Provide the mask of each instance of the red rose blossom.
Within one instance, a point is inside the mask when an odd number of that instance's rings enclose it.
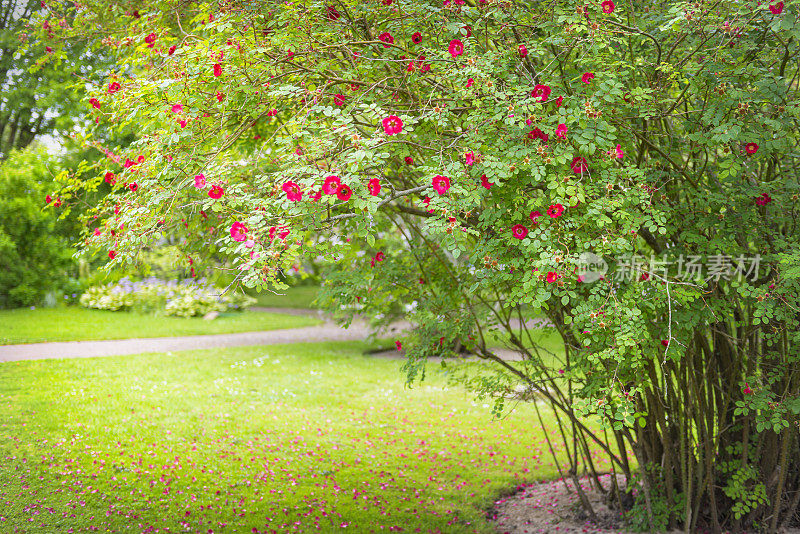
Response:
[[[552,218],[557,218],[563,214],[565,208],[562,204],[557,203],[550,206],[547,210],[547,214]]]
[[[383,32],[385,33],[380,34],[378,38],[378,39],[387,44],[383,44],[384,48],[389,48],[389,45],[394,43],[394,39],[392,35],[388,32]]]
[[[333,98],[333,102],[336,106],[340,106],[344,105],[345,95],[339,94],[335,94]]]
[[[773,200],[769,194],[765,192],[760,196],[755,198],[755,204],[761,206],[765,206]]]
[[[217,185],[215,185],[208,191],[208,196],[214,199],[218,199],[222,197],[224,194],[224,190],[221,186]]]
[[[753,142],[752,142],[745,144],[745,150],[748,155],[752,155],[756,153],[759,149],[759,145]]]
[[[584,173],[588,171],[587,161],[585,157],[575,156],[570,166],[572,170],[575,174],[580,174]]]
[[[615,7],[615,3],[611,0],[606,0],[602,2],[601,6],[603,13],[608,14],[610,14],[614,12]]]
[[[217,77],[221,76],[222,72],[222,66],[220,63],[216,63],[213,67],[213,74],[216,78]]]
[[[537,127],[532,130],[528,132],[527,137],[532,140],[539,138],[542,142],[547,143],[549,139],[549,135],[545,133]]]
[[[115,93],[121,89],[121,85],[118,82],[114,81],[109,84],[107,91],[107,93],[111,94]]]
[[[420,32],[416,32],[412,35],[411,39],[413,43],[418,44],[422,41],[422,37]]]
[[[449,190],[450,186],[450,179],[447,177],[441,175],[437,175],[433,178],[432,183],[433,189],[440,195],[445,194]]]
[[[553,283],[557,281],[559,277],[558,273],[551,271],[547,273],[546,279],[547,283]]]
[[[769,9],[772,14],[774,15],[778,15],[782,14],[784,7],[784,1],[780,1],[775,4],[773,4],[769,5]]]
[[[380,180],[377,178],[373,178],[368,181],[368,188],[370,195],[375,196],[379,194],[381,189]]]
[[[108,257],[112,260],[115,259],[115,258],[117,255],[116,251],[112,250],[111,249],[108,253]]]
[[[409,156],[407,156],[404,159],[404,163],[405,161],[406,165],[412,165],[414,164],[414,160],[413,157]]]
[[[402,132],[403,124],[402,120],[396,115],[392,115],[387,117],[382,120],[382,124],[386,135],[393,135],[398,134]]]
[[[551,89],[550,86],[543,84],[537,84],[531,93],[531,97],[538,98],[540,102],[546,102],[548,98],[551,93]]]
[[[593,73],[587,72],[582,75],[582,82],[586,84],[590,84],[592,80],[593,80],[595,76]]]
[[[489,181],[486,175],[484,173],[481,178],[481,185],[488,190],[492,187],[493,183],[489,182]]]
[[[454,39],[449,43],[448,50],[454,59],[455,58],[463,54],[464,46],[461,40],[457,39]]]
[[[98,99],[96,98],[90,98],[89,101],[90,105],[95,108],[98,109],[100,109],[101,105]]]
[[[298,184],[290,180],[283,184],[282,189],[287,194],[287,199],[293,202],[301,201],[303,193]]]
[[[338,199],[342,201],[347,201],[351,198],[352,192],[349,186],[345,184],[341,184],[338,189],[336,193]]]
[[[520,240],[525,238],[528,234],[528,230],[523,224],[517,224],[512,227],[512,233],[514,237]]]
[[[239,222],[234,222],[230,229],[230,234],[233,240],[239,242],[243,242],[247,239],[247,235],[248,229],[243,223]]]
[[[524,44],[520,44],[518,47],[518,53],[521,58],[525,58],[528,54],[528,50]]]
[[[334,21],[339,19],[340,18],[340,14],[337,9],[333,6],[327,6],[326,9],[326,18],[329,20]]]
[[[341,184],[340,178],[337,176],[329,176],[325,178],[322,188],[323,193],[328,194],[326,195],[336,194]]]

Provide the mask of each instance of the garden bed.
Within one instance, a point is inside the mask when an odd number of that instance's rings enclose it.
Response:
[[[497,532],[504,534],[528,534],[555,533],[559,534],[586,533],[627,533],[619,512],[611,509],[606,504],[606,495],[594,487],[588,478],[581,478],[579,482],[597,516],[597,522],[591,522],[582,508],[573,482],[562,479],[518,486],[518,491],[509,497],[498,500],[495,504],[492,513],[496,521]],[[611,475],[604,475],[599,478],[606,489],[611,487]],[[624,477],[618,477],[618,484],[624,487]]]

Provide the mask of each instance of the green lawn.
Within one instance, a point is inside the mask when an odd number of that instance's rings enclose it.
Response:
[[[281,294],[276,294],[268,292],[257,293],[250,295],[257,299],[257,306],[284,308],[313,308],[312,303],[316,297],[319,290],[319,286],[297,286],[282,290],[277,292]]]
[[[320,324],[317,319],[259,312],[246,312],[225,314],[211,321],[195,318],[162,317],[124,312],[114,312],[76,307],[0,310],[0,345],[54,341],[120,339],[140,337],[167,337],[242,332],[293,328]]]
[[[398,360],[363,355],[364,344],[328,343],[212,350],[91,359],[0,363],[0,531],[17,533],[116,532],[330,532],[345,529],[351,532],[493,532],[485,513],[499,494],[521,482],[557,476],[531,404],[518,405],[515,412],[501,420],[492,420],[489,407],[459,389],[448,388],[433,366],[425,384],[406,389]]]
[[[518,329],[514,330],[514,335],[521,336],[522,344],[528,348],[538,348],[542,355],[563,355],[563,342],[557,331],[551,327],[536,329],[530,329],[527,333]],[[488,332],[488,344],[493,347],[499,347],[511,349],[517,348],[508,342],[509,334],[503,331]]]

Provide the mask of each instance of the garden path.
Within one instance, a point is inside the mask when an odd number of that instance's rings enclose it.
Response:
[[[152,352],[166,352],[243,346],[283,344],[310,342],[339,341],[361,341],[368,338],[370,331],[364,321],[354,321],[347,330],[325,319],[324,315],[315,310],[272,308],[250,308],[255,311],[316,316],[323,320],[323,324],[315,326],[269,331],[159,338],[143,338],[111,340],[37,343],[0,346],[0,363],[4,362],[61,358],[83,358],[138,354]],[[404,323],[397,323],[383,336],[390,336],[394,333],[398,333],[408,326]],[[505,359],[516,359],[516,353],[499,349],[498,353]],[[375,354],[381,356],[401,356],[401,352],[393,350]]]
[[[151,352],[162,352],[242,346],[280,344],[307,342],[364,340],[369,333],[364,323],[355,323],[348,329],[344,329],[333,323],[327,322],[316,326],[267,331],[161,338],[143,338],[93,341],[56,342],[10,345],[0,346],[0,362],[60,358],[77,358],[137,354]],[[285,309],[278,313],[286,313]]]

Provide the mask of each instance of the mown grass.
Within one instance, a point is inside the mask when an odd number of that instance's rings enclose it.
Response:
[[[0,310],[0,345],[57,341],[72,341],[118,339],[149,337],[169,337],[271,330],[315,325],[320,323],[317,319],[278,314],[248,311],[221,315],[215,319],[208,321],[201,318],[181,318],[87,309],[78,307]]]
[[[545,441],[545,430],[538,424],[531,404],[519,404],[507,418],[491,419],[489,407],[436,374],[434,366],[423,384],[407,389],[398,359],[364,356],[362,344],[330,343],[211,350],[90,359],[0,363],[0,531],[27,533],[106,532],[349,532],[493,532],[485,512],[500,493],[519,483],[558,476]]]
[[[282,308],[313,308],[313,302],[316,297],[319,290],[319,286],[295,286],[283,290],[279,290],[278,293],[265,292],[255,293],[251,295],[257,300],[257,306]]]

